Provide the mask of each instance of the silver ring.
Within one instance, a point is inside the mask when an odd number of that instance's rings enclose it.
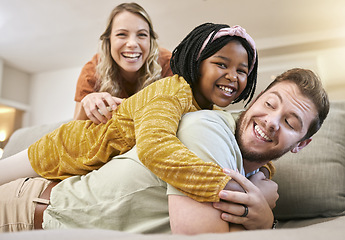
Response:
[[[246,205],[242,204],[242,206],[243,206],[245,210],[243,214],[244,215],[239,216],[242,217],[246,217],[248,214],[248,207]]]

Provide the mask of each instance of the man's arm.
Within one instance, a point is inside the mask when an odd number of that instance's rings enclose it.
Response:
[[[186,196],[176,195],[169,195],[168,199],[169,201],[169,213],[171,229],[173,234],[186,234],[190,235],[194,234],[224,232],[229,232],[229,224],[220,217],[222,212],[212,207],[212,203],[201,203],[194,200]]]
[[[225,212],[221,216],[223,220],[238,224],[242,224],[247,230],[262,229],[267,229],[272,227],[274,219],[272,211],[261,190],[266,188],[277,191],[277,184],[270,180],[265,180],[262,171],[253,176],[252,182],[237,172],[230,170],[230,176],[244,188],[245,193],[225,190],[221,191],[219,195],[221,199],[222,199],[228,202],[222,202],[214,203],[214,207]],[[238,204],[245,204],[248,208],[248,215],[245,217],[240,217],[244,212],[244,207]],[[279,197],[277,193],[275,197]]]

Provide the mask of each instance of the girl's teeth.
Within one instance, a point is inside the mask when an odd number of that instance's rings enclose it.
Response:
[[[233,91],[231,88],[223,86],[220,86],[218,87],[224,91],[229,92],[227,93],[232,93]]]
[[[263,138],[268,141],[271,141],[269,137],[263,133],[261,129],[260,129],[258,125],[255,125],[255,129],[259,135]]]

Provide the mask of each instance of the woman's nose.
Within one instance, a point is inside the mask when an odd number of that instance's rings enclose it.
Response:
[[[138,44],[136,40],[136,37],[134,36],[130,36],[127,41],[127,46],[130,47],[136,47]]]

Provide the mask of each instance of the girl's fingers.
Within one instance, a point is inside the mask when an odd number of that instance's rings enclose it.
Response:
[[[239,172],[229,169],[227,169],[228,175],[240,185],[246,192],[255,191],[257,190],[256,186],[249,180],[244,176],[239,173]]]

